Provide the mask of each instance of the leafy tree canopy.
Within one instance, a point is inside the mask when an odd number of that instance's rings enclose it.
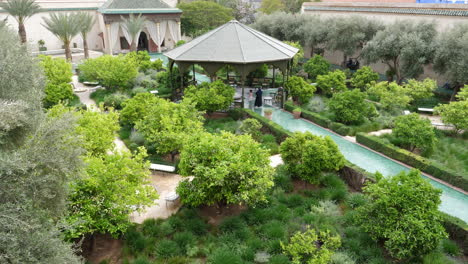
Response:
[[[457,98],[461,101],[466,100],[464,101],[468,100],[468,85],[465,85],[459,92],[457,95]]]
[[[403,108],[407,106],[412,99],[406,93],[406,89],[399,85],[395,82],[379,82],[377,83],[373,83],[367,92],[369,96],[372,100],[380,102],[384,109],[388,109]]]
[[[367,95],[363,92],[361,92],[357,89],[351,90],[333,94],[333,95],[328,104],[329,109],[333,112],[337,121],[347,124],[359,124],[363,122],[367,118],[373,117],[377,115],[377,112],[374,105],[372,103],[365,101]]]
[[[417,113],[411,113],[413,114],[398,116],[395,120],[394,127],[391,133],[397,138],[401,145],[407,147],[410,151],[414,151],[417,148],[424,151],[426,153],[431,153],[435,146],[436,140],[436,136],[430,120],[426,118],[421,118]]]
[[[152,105],[157,104],[161,100],[154,95],[150,93],[144,92],[146,93],[140,93],[136,94],[133,98],[127,100],[122,103],[123,108],[120,112],[120,119],[123,124],[135,125],[135,123],[145,118],[150,110]]]
[[[138,70],[142,72],[145,72],[150,69],[157,70],[161,70],[163,66],[163,61],[160,59],[156,59],[158,60],[151,61],[151,57],[147,51],[132,51],[134,52],[130,52],[125,55],[126,58],[134,61],[134,63],[138,66]]]
[[[424,72],[424,66],[432,61],[434,50],[433,41],[436,35],[435,23],[431,22],[398,21],[392,24],[387,25],[385,29],[377,32],[374,38],[365,45],[362,51],[362,56],[367,63],[384,62],[388,67],[388,75],[391,77],[396,76],[396,81],[400,83],[406,78],[415,78]]]
[[[87,166],[85,176],[81,179],[72,183],[69,199],[69,215],[66,221],[73,227],[65,233],[69,239],[82,237],[83,235],[95,233],[108,233],[114,236],[126,231],[131,224],[129,216],[132,212],[140,210],[145,206],[151,205],[158,196],[154,189],[149,183],[149,178],[150,174],[148,161],[145,161],[146,151],[144,148],[140,148],[136,154],[132,156],[127,152],[112,154],[106,154],[99,157],[86,157]]]
[[[312,98],[313,94],[316,90],[316,87],[306,82],[302,77],[296,76],[291,76],[285,85],[285,87],[290,93],[294,101],[303,104],[308,103],[308,101]]]
[[[441,223],[441,215],[438,209],[440,202],[441,190],[436,189],[426,180],[422,178],[418,170],[411,170],[409,173],[402,172],[392,177],[383,178],[380,174],[378,182],[365,187],[364,192],[371,201],[358,208],[358,222],[361,224],[365,231],[369,233],[373,239],[383,241],[385,247],[392,257],[399,259],[405,259],[422,256],[437,248],[441,239],[448,237]]]
[[[265,14],[270,14],[274,13],[278,11],[282,11],[284,9],[284,5],[282,1],[280,0],[263,0],[261,3],[260,11]]]
[[[439,105],[439,106],[435,108],[435,112],[440,113],[442,121],[447,124],[452,124],[455,128],[455,132],[459,132],[462,130],[468,130],[468,100],[464,100],[457,102],[452,102],[448,104]]]
[[[406,94],[411,97],[412,101],[415,101],[423,99],[432,97],[434,95],[433,92],[437,87],[437,85],[436,81],[428,78],[427,78],[422,81],[420,81],[413,79],[408,80],[404,87],[406,90]]]
[[[198,110],[203,111],[210,113],[220,110],[224,110],[228,108],[232,103],[234,99],[235,89],[228,85],[224,84],[220,79],[216,81],[211,83],[205,82],[200,85],[196,86],[192,85],[186,88],[184,92],[186,98],[190,99],[195,105]]]
[[[208,1],[196,1],[192,2],[186,3],[181,3],[176,6],[183,11],[181,19],[181,26],[182,30],[185,34],[190,36],[195,37],[202,34],[223,24],[233,19],[233,13],[232,9],[223,6],[217,3]]]
[[[48,108],[59,103],[59,102],[68,100],[72,100],[74,95],[73,90],[70,84],[72,81],[72,68],[71,64],[64,59],[60,58],[53,58],[50,56],[40,55],[40,64],[43,69],[47,80],[45,90],[44,106]]]
[[[307,73],[309,78],[314,81],[320,75],[325,75],[329,72],[331,64],[321,56],[319,55],[314,55],[312,58],[307,61],[304,65],[304,69]]]
[[[313,183],[317,183],[320,175],[322,171],[335,171],[344,166],[345,159],[339,150],[335,142],[329,137],[322,137],[316,136],[308,132],[303,133],[297,132],[291,137],[289,137],[281,144],[280,149],[281,156],[288,169],[293,175]]]
[[[338,70],[336,70],[332,72],[327,73],[329,74],[321,75],[317,76],[317,85],[321,90],[324,94],[331,96],[334,92],[335,93],[347,90],[346,84],[345,82],[346,78],[346,74],[342,71]]]
[[[226,132],[219,134],[202,133],[189,139],[181,152],[179,165],[180,173],[185,176],[194,176],[193,180],[186,180],[180,183],[177,190],[181,197],[182,202],[193,206],[219,204],[254,204],[266,200],[266,193],[273,185],[273,170],[270,166],[268,151],[264,149],[248,135],[236,135]]]
[[[367,89],[372,82],[377,82],[379,79],[379,74],[376,72],[372,70],[373,69],[367,66],[364,66],[356,71],[353,75],[351,79],[351,83],[353,87],[359,89],[363,90],[367,90]]]

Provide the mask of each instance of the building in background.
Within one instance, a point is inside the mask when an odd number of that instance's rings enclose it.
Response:
[[[95,19],[95,23],[92,30],[88,36],[88,44],[90,49],[102,51],[106,53],[118,53],[127,51],[130,45],[129,36],[124,26],[120,23],[123,17],[127,17],[131,14],[141,14],[146,17],[147,21],[144,29],[138,37],[138,49],[153,52],[157,52],[174,47],[176,42],[181,39],[180,24],[180,18],[182,11],[176,8],[177,0],[136,0],[132,1],[126,0],[39,0],[35,1],[43,8],[43,12],[41,12],[28,19],[25,24],[28,41],[32,51],[37,51],[39,47],[38,41],[43,40],[48,50],[57,50],[62,49],[62,42],[58,39],[43,26],[43,17],[48,17],[51,12],[64,12],[68,13],[78,11],[88,12],[92,13]],[[17,31],[18,25],[15,19],[7,14],[4,10],[0,9],[0,20],[7,18],[8,23],[11,28]],[[82,40],[80,34],[72,40],[72,48],[82,48]]]

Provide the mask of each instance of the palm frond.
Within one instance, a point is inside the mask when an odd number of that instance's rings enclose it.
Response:
[[[41,12],[41,7],[34,1],[36,0],[9,0],[8,2],[0,3],[0,7],[2,8],[15,18],[19,22],[24,22],[24,20],[32,16],[37,13]]]
[[[89,33],[92,29],[93,26],[95,22],[95,20],[92,14],[88,12],[77,12],[76,15],[80,25],[80,32],[84,39],[85,38],[86,38],[87,33]]]
[[[80,31],[80,24],[78,18],[78,16],[74,13],[67,14],[63,13],[51,13],[49,18],[43,17],[44,22],[43,26],[65,43],[70,42],[72,38],[76,36]]]
[[[129,33],[132,37],[133,38],[135,38],[138,33],[143,30],[144,27],[146,22],[147,21],[145,17],[144,17],[140,14],[137,16],[132,15],[134,14],[130,14],[128,18],[121,17],[123,21],[123,22],[126,26]]]

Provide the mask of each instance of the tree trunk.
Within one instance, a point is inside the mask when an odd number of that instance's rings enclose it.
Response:
[[[133,52],[131,51],[136,51],[137,45],[136,47],[136,42],[137,41],[133,40],[130,47],[130,51]]]
[[[70,43],[69,42],[65,42],[64,44],[65,48],[65,52],[66,60],[70,62],[72,62],[72,55],[70,47]]]
[[[25,43],[27,42],[27,38],[24,24],[23,22],[19,22],[18,28],[18,32],[21,42],[21,43]]]
[[[89,57],[89,52],[87,40],[86,38],[83,38],[83,43],[84,55],[85,59],[88,59]]]
[[[394,68],[397,81],[397,82],[400,86],[402,82],[403,77],[402,79],[401,73],[399,67],[399,65],[398,58],[394,60]]]

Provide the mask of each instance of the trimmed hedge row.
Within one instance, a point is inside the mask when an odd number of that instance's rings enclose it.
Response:
[[[444,226],[451,239],[458,242],[460,245],[461,249],[464,254],[468,254],[468,224],[461,220],[455,217],[449,215],[445,213],[441,212],[442,216],[442,223]]]
[[[336,122],[333,121],[314,112],[309,111],[302,108],[301,107],[302,112],[300,116],[319,125],[323,127],[328,128],[333,131],[343,136],[350,135],[354,134],[353,133],[353,129],[350,127],[340,123]],[[284,108],[288,111],[292,112],[293,109],[296,108],[300,107],[290,102],[286,102]]]
[[[382,153],[394,159],[407,164],[444,181],[462,189],[466,191],[468,190],[468,179],[448,168],[403,149],[386,143],[380,139],[374,136],[369,136],[363,133],[358,133],[356,136],[356,141],[374,150]]]
[[[256,119],[274,135],[279,143],[280,143],[286,139],[287,137],[292,135],[292,132],[289,131],[285,129],[276,123],[267,118],[264,117],[249,109],[242,109],[246,115],[247,115],[252,118]]]

